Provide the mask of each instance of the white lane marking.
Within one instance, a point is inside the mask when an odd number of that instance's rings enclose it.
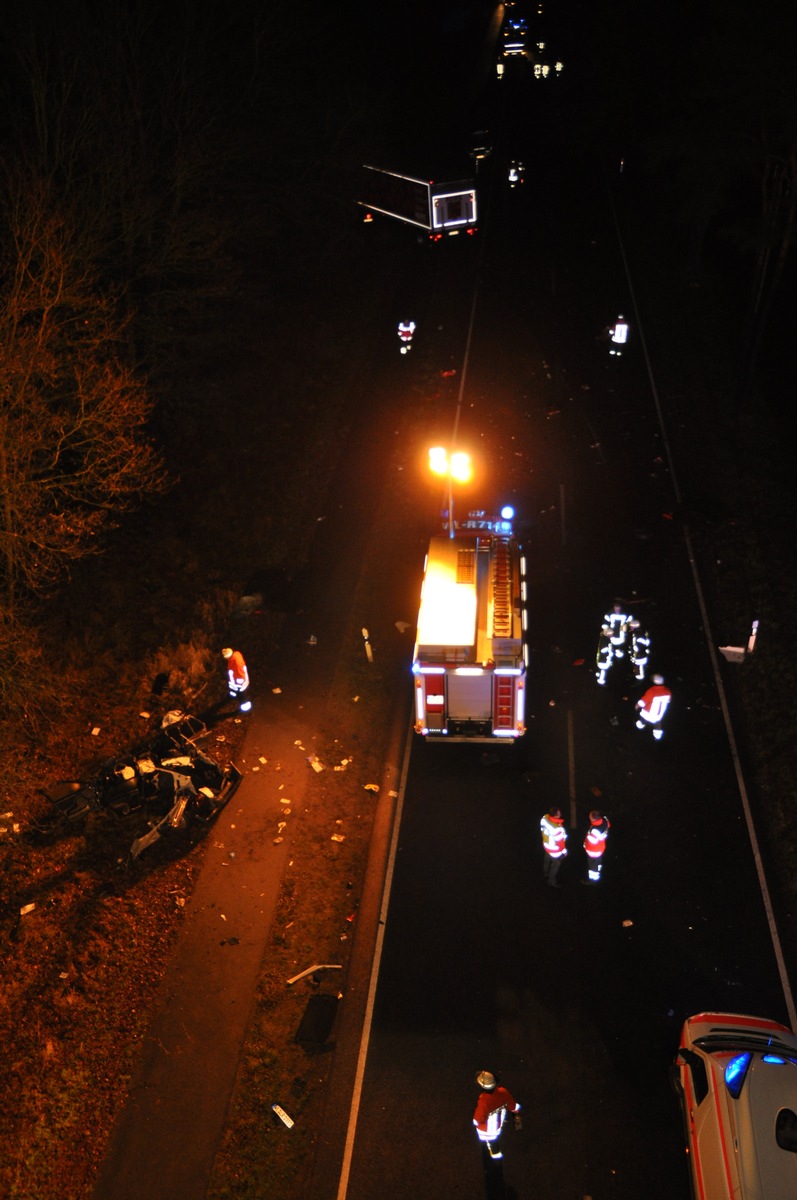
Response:
[[[352,1095],[347,1133],[337,1195],[337,1200],[345,1200],[347,1193],[367,1056],[388,910],[394,870],[412,742],[413,728],[411,723],[403,762],[381,906],[373,961],[359,1053]]]

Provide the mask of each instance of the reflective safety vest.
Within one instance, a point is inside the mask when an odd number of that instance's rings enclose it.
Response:
[[[637,705],[640,718],[652,725],[657,725],[663,720],[671,699],[671,693],[665,685],[654,685],[648,689]]]
[[[249,686],[249,678],[247,668],[241,652],[236,650],[227,661],[228,665],[228,683],[230,694],[232,695],[246,691]]]
[[[566,854],[567,831],[563,828],[563,817],[552,817],[549,813],[541,818],[540,826],[545,850],[552,858],[558,858]]]
[[[520,1111],[520,1106],[505,1087],[499,1086],[494,1090],[490,1092],[482,1092],[479,1097],[473,1117],[473,1122],[480,1140],[486,1142],[493,1141],[500,1135],[506,1116],[507,1110],[514,1112]]]
[[[611,340],[616,344],[623,344],[627,343],[629,327],[627,323],[620,321],[615,324],[611,331]]]
[[[634,619],[631,615],[621,612],[613,611],[604,615],[604,626],[608,627],[610,639],[615,646],[623,645],[626,639],[627,631],[629,623]]]
[[[583,845],[587,855],[591,858],[598,859],[602,856],[605,849],[608,832],[610,825],[609,819],[604,816],[599,824],[591,826],[587,834]]]

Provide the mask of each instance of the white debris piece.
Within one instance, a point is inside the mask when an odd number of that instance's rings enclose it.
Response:
[[[306,976],[321,970],[338,970],[342,969],[342,964],[315,964],[296,975],[286,981],[289,986]]]
[[[754,620],[752,624],[750,635],[746,646],[729,646],[719,647],[720,652],[726,659],[729,662],[739,663],[744,661],[746,657],[754,652],[758,632],[759,624],[759,620]]]

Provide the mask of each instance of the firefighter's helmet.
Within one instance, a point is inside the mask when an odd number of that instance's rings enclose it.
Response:
[[[496,1077],[488,1071],[482,1071],[477,1074],[476,1080],[480,1087],[486,1091],[491,1091],[495,1089],[497,1085]]]
[[[221,652],[223,657],[227,659],[231,658],[233,654],[233,650],[229,647],[224,647]]]
[[[653,685],[664,685],[664,677],[659,674],[654,674],[651,678]]]

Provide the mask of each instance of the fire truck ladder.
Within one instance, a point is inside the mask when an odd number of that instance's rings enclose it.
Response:
[[[511,560],[508,538],[496,537],[494,541],[492,565],[493,601],[493,639],[511,638],[512,633],[512,583]],[[494,680],[495,692],[494,729],[508,729],[512,726],[514,714],[514,698],[515,680],[510,676],[496,676]]]
[[[493,638],[510,638],[512,634],[512,584],[511,559],[508,538],[496,537],[494,541],[492,565],[493,600]]]

